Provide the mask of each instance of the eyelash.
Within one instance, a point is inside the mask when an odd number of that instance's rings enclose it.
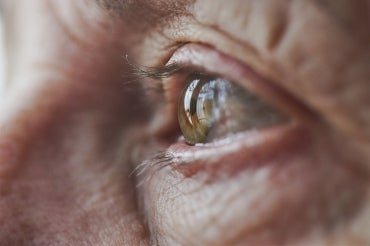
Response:
[[[156,81],[160,81],[164,79],[169,78],[178,72],[182,71],[186,68],[177,63],[170,63],[163,66],[153,67],[147,67],[138,65],[133,63],[129,61],[128,57],[126,55],[126,61],[129,66],[131,71],[128,75],[136,79],[141,80],[152,79]],[[160,151],[152,157],[144,161],[133,170],[132,175],[135,175],[137,177],[145,177],[145,179],[138,179],[141,181],[137,184],[137,188],[141,186],[145,183],[150,181],[154,174],[159,171],[163,168],[173,165],[175,157],[170,151]],[[151,89],[145,88],[149,91]],[[160,90],[163,91],[163,89]]]
[[[175,63],[175,62],[160,66],[154,67],[147,67],[138,65],[133,63],[129,61],[128,55],[126,55],[126,62],[129,66],[131,71],[130,75],[138,77],[142,79],[149,78],[157,80],[159,80],[170,77],[170,76],[183,69],[184,68],[177,63]]]
[[[154,157],[150,158],[149,159],[144,161],[136,167],[133,171],[131,175],[134,175],[141,181],[136,184],[137,187],[143,186],[143,184],[150,182],[151,178],[158,172],[162,169],[166,167],[170,167],[174,165],[175,156],[168,151],[162,151],[157,153]],[[143,177],[145,178],[140,178]]]
[[[230,80],[240,82],[246,82],[248,85],[243,86],[252,93],[264,99],[266,99],[267,103],[271,103],[278,109],[290,116],[294,115],[298,118],[304,119],[306,112],[305,107],[287,93],[276,87],[269,81],[262,78],[248,67],[244,68],[244,65],[236,65],[239,63],[231,58],[224,57],[218,58],[224,66],[220,75],[211,71],[219,68],[210,66],[212,68],[205,67],[201,64],[192,64],[192,62],[179,63],[171,61],[166,65],[155,67],[148,67],[140,66],[130,63],[126,57],[127,62],[131,68],[131,75],[145,81],[149,79],[149,81],[143,83],[145,87],[149,84],[149,90],[153,89],[152,84],[160,88],[160,92],[162,99],[165,92],[164,83],[165,79],[180,81],[179,83],[170,83],[176,87],[173,94],[178,94],[180,90],[184,89],[185,84],[183,81],[187,76],[196,72],[223,77],[223,74],[232,74]],[[140,184],[150,180],[153,175],[163,168],[168,167],[177,169],[188,163],[192,163],[198,158],[188,158],[188,156],[175,156],[169,149],[158,153],[148,160],[137,166],[134,173],[139,176],[143,175],[144,179]],[[198,168],[197,165],[185,165],[186,173],[192,172]],[[189,146],[188,152],[192,152],[193,147],[198,154],[203,148]],[[205,148],[219,145],[223,146],[223,143],[213,143],[210,145],[204,145]],[[200,52],[200,55],[207,55],[208,51]],[[152,78],[157,83],[149,83]],[[207,158],[203,156],[200,161]],[[229,72],[227,68],[232,68]],[[233,72],[237,74],[235,78]],[[226,156],[229,152],[225,151]],[[172,100],[173,104],[177,103]],[[171,122],[173,126],[174,121]],[[253,88],[251,91],[250,86]]]

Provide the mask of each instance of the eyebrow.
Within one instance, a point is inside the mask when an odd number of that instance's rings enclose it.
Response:
[[[190,15],[189,7],[196,1],[194,0],[95,0],[100,7],[112,15],[124,20],[131,27],[141,31],[144,31],[155,27],[168,26],[171,22],[171,21],[179,16]]]

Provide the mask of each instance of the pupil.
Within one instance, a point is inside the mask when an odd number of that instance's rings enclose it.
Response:
[[[197,111],[196,109],[197,103],[197,99],[193,97],[191,97],[190,104],[190,108],[189,113],[190,111],[190,115],[194,115]]]

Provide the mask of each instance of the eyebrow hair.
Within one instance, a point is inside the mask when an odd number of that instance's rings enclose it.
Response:
[[[100,7],[112,15],[122,19],[132,27],[142,31],[159,26],[167,25],[171,23],[172,20],[179,16],[190,15],[189,7],[193,4],[195,0],[95,0]]]

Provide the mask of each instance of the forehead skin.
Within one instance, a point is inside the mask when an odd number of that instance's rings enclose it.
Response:
[[[153,30],[155,26],[161,25],[170,24],[171,20],[179,16],[189,14],[187,7],[193,4],[194,0],[175,1],[169,0],[171,1],[161,0],[156,1],[148,0],[96,0],[97,4],[113,16],[123,19],[130,27],[139,30]]]
[[[96,3],[106,11],[110,12],[112,14],[126,19],[130,18],[134,19],[136,23],[149,26],[152,22],[156,23],[160,19],[165,19],[170,16],[174,17],[183,14],[189,14],[190,7],[196,3],[207,4],[210,13],[213,8],[219,8],[220,4],[213,1],[213,5],[211,5],[212,1],[202,0],[204,1],[188,0],[183,1],[171,0],[166,1],[160,0],[96,0]],[[306,2],[312,2],[320,5],[323,10],[328,12],[335,19],[347,27],[355,29],[352,31],[360,33],[358,35],[369,35],[369,0],[350,1],[348,0],[307,0]],[[252,1],[241,1],[237,0],[231,2],[239,2],[236,6],[243,5],[250,5]],[[289,5],[293,1],[275,1],[278,2],[285,2]],[[368,21],[368,23],[362,23],[366,20]],[[218,18],[217,14],[213,17]],[[148,19],[142,18],[148,16]],[[247,11],[245,14],[249,14]],[[262,2],[267,2],[263,0]]]

